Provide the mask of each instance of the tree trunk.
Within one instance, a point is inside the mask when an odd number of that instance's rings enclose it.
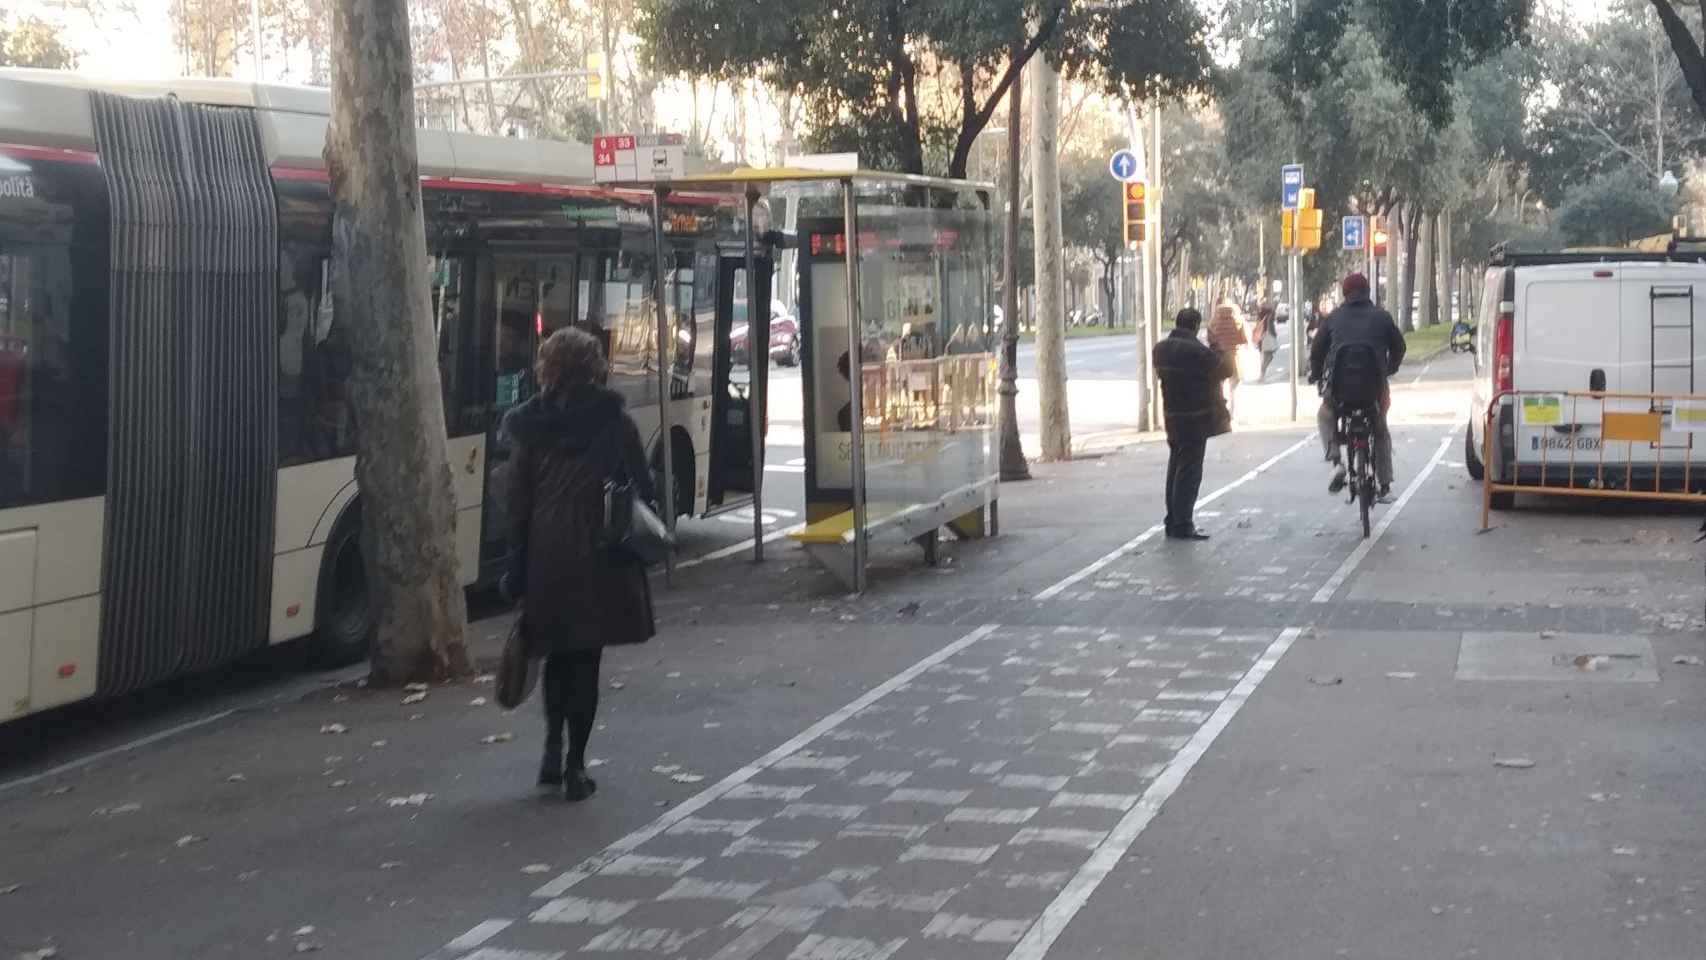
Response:
[[[1434,310],[1435,304],[1434,298],[1436,274],[1436,237],[1435,228],[1437,221],[1430,212],[1422,210],[1418,218],[1419,249],[1415,274],[1417,286],[1417,314],[1414,325],[1417,330],[1433,325],[1437,320]]]
[[[357,442],[356,476],[361,494],[362,546],[378,625],[371,658],[372,682],[382,685],[452,676],[468,670],[464,633],[466,614],[456,555],[456,510],[432,325],[416,143],[407,0],[337,0],[332,6],[332,113],[325,150],[334,200],[333,239],[334,306],[349,331],[353,364],[350,387]]]
[[[1455,265],[1451,240],[1451,217],[1448,210],[1442,210],[1437,218],[1438,252],[1440,284],[1439,302],[1440,306],[1439,315],[1441,322],[1449,324],[1452,320],[1453,293],[1455,288]]]
[[[1016,421],[1016,355],[1019,336],[1020,308],[1017,259],[1019,251],[1020,213],[1021,96],[1022,84],[1016,79],[1009,91],[1006,169],[1003,177],[1005,206],[1003,213],[1003,300],[1002,359],[998,389],[1000,479],[1004,481],[1028,480],[1030,476]]]
[[[1032,102],[1032,131],[1033,221],[1038,309],[1036,343],[1041,435],[1041,458],[1047,462],[1070,459],[1071,441],[1066,382],[1062,213],[1058,162],[1059,70],[1045,58],[1036,58],[1029,67],[1034,83]]]
[[[1400,281],[1398,293],[1401,329],[1407,332],[1416,329],[1416,317],[1412,306],[1417,276],[1417,260],[1422,214],[1415,203],[1406,204],[1403,219],[1404,258],[1400,274]]]
[[[1395,302],[1395,293],[1399,287],[1398,278],[1401,239],[1402,233],[1401,226],[1402,218],[1401,214],[1386,220],[1387,242],[1384,270],[1385,289],[1380,301],[1390,312],[1394,312]]]

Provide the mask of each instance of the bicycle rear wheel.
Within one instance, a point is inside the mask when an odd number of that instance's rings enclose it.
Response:
[[[1365,448],[1359,458],[1357,481],[1358,496],[1363,538],[1371,536],[1371,510],[1376,497],[1375,481],[1369,454]]]

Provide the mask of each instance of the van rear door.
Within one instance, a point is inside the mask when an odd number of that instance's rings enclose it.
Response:
[[[1641,410],[1656,409],[1667,414],[1673,404],[1671,397],[1706,392],[1706,330],[1695,327],[1706,303],[1706,267],[1689,263],[1628,263],[1621,269],[1622,361],[1624,390],[1661,395],[1653,404],[1640,403]],[[1630,457],[1640,463],[1650,458],[1680,464],[1682,451],[1692,446],[1695,463],[1706,459],[1706,445],[1697,437],[1691,446],[1688,435],[1665,429],[1659,438],[1664,451],[1653,451],[1648,443],[1631,450]],[[1671,420],[1667,415],[1662,422],[1668,428]]]
[[[1516,324],[1512,387],[1520,392],[1619,391],[1624,389],[1621,310],[1618,264],[1566,264],[1518,268],[1515,283]],[[1543,447],[1555,463],[1559,451],[1597,444],[1602,404],[1561,399],[1556,408],[1528,408],[1540,398],[1528,394],[1518,402],[1516,453],[1519,462],[1540,461]]]

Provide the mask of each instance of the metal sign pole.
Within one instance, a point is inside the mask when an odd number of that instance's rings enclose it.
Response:
[[[863,436],[862,359],[862,322],[860,310],[857,210],[853,179],[842,179],[844,214],[843,234],[845,241],[846,293],[848,316],[848,371],[851,405],[850,428],[850,474],[854,536],[853,547],[853,581],[855,593],[863,593],[866,585],[866,564],[867,544],[865,527],[866,513]]]
[[[1303,307],[1298,289],[1298,255],[1294,250],[1289,255],[1287,264],[1288,276],[1288,297],[1292,305],[1291,329],[1292,349],[1291,375],[1289,379],[1291,421],[1297,421],[1299,412],[1298,383],[1302,371],[1303,334],[1304,326]]]
[[[663,222],[663,202],[668,188],[656,187],[653,195],[654,285],[657,337],[657,375],[659,406],[659,441],[663,474],[662,496],[666,525],[672,534],[675,530],[677,509],[673,465],[671,411],[674,341],[669,329],[666,269],[672,260],[666,245]],[[673,550],[666,558],[666,583],[673,573]]]
[[[753,230],[753,216],[758,194],[757,189],[749,187],[746,192],[745,266],[748,315],[748,361],[749,367],[748,420],[752,451],[753,539],[753,561],[762,562],[764,552],[764,524],[762,507],[764,471],[766,459],[767,386],[770,328],[770,312],[768,304],[759,305]]]

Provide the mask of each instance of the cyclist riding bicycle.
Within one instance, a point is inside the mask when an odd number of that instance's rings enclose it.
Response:
[[[1386,414],[1390,406],[1389,378],[1400,368],[1406,349],[1404,337],[1389,313],[1371,302],[1369,280],[1360,273],[1352,273],[1340,284],[1344,302],[1323,321],[1311,347],[1310,381],[1320,383],[1323,400],[1316,419],[1326,458],[1336,468],[1328,492],[1339,493],[1346,485],[1346,473],[1341,459],[1338,427],[1341,415],[1357,408],[1370,412],[1374,427],[1376,473],[1381,501],[1388,499],[1393,478],[1393,458]]]

